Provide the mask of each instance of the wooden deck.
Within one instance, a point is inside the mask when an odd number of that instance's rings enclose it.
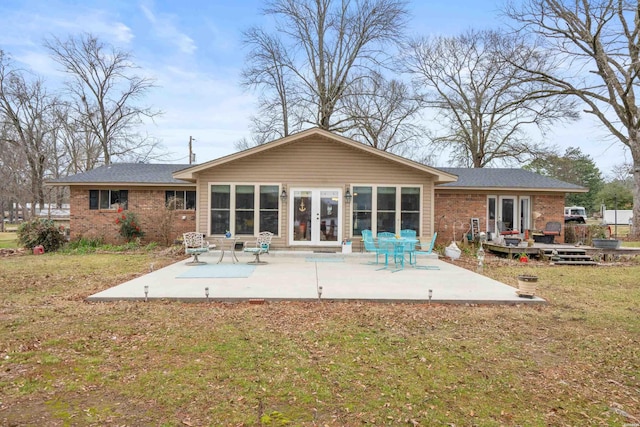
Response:
[[[531,247],[517,246],[509,246],[502,244],[497,244],[490,241],[483,244],[486,250],[513,258],[523,253],[530,257],[542,257],[545,252],[549,252],[553,250],[560,251],[569,251],[578,249],[582,250],[588,255],[592,257],[597,256],[603,259],[622,255],[629,256],[635,256],[640,255],[640,248],[626,248],[622,247],[617,249],[606,249],[596,248],[591,246],[567,244],[557,244],[535,243]]]

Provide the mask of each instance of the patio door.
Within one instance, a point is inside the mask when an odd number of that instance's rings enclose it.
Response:
[[[502,221],[507,229],[518,229],[519,226],[517,214],[517,196],[500,196],[498,206],[498,221]]]
[[[341,245],[342,227],[342,190],[338,188],[306,189],[292,188],[290,193],[289,214],[289,233],[291,245],[336,246]]]

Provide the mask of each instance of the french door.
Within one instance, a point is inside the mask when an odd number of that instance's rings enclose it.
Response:
[[[341,245],[342,227],[342,190],[338,188],[292,188],[289,197],[289,245],[337,246]]]
[[[500,196],[498,206],[498,221],[502,221],[506,229],[518,229],[519,227],[517,213],[517,197],[513,196]]]

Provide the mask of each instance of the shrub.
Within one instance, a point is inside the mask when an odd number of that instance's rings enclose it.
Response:
[[[104,244],[103,238],[95,238],[81,237],[68,242],[65,248],[66,251],[80,253],[88,253],[95,252],[97,248],[98,248]]]
[[[122,208],[118,208],[118,213],[121,215],[116,219],[115,223],[120,226],[120,235],[127,241],[125,242],[130,242],[135,239],[144,237],[144,232],[141,231],[140,224],[135,214],[131,212],[123,213]]]
[[[56,251],[63,246],[66,241],[62,232],[65,228],[61,227],[57,227],[52,220],[40,219],[36,219],[31,221],[22,223],[18,229],[18,239],[20,244],[24,247],[30,249],[41,244],[46,252]]]

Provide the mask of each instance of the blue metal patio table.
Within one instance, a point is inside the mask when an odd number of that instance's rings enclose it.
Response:
[[[413,265],[414,259],[415,246],[418,240],[414,238],[400,237],[381,237],[378,239],[379,247],[386,249],[385,265],[386,266],[380,269],[386,269],[390,266],[388,264],[389,257],[393,257],[395,268],[392,272],[396,272],[404,269],[405,263],[405,254],[409,253],[409,261],[410,265]]]

